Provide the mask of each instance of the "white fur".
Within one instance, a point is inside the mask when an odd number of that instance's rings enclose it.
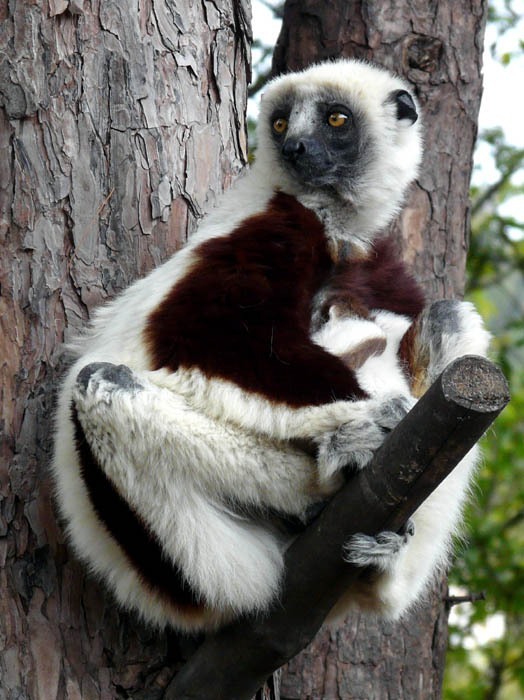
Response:
[[[282,553],[286,545],[267,525],[232,512],[229,502],[256,508],[272,508],[301,518],[309,505],[333,493],[342,484],[337,461],[330,452],[330,436],[343,429],[349,455],[363,466],[383,439],[382,427],[397,422],[398,396],[411,405],[408,385],[396,361],[396,351],[408,320],[379,310],[370,321],[333,319],[316,340],[336,355],[344,351],[346,344],[374,333],[386,338],[387,348],[380,357],[372,358],[358,370],[358,379],[373,398],[365,401],[342,401],[322,406],[293,409],[249,393],[224,380],[206,378],[199,370],[152,371],[143,333],[149,315],[193,266],[196,246],[210,238],[229,235],[242,220],[263,210],[277,189],[293,195],[318,214],[335,246],[342,241],[367,249],[378,231],[392,219],[416,173],[422,150],[419,123],[411,127],[397,120],[393,105],[385,99],[393,90],[407,88],[399,78],[365,63],[343,60],[279,78],[268,86],[263,101],[259,129],[257,162],[204,221],[185,249],[94,314],[91,328],[70,348],[77,357],[62,386],[57,409],[54,472],[60,509],[75,551],[108,584],[121,604],[139,611],[143,618],[158,625],[171,624],[182,629],[211,628],[243,612],[264,610],[278,594],[283,568]],[[268,119],[274,102],[290,90],[303,106],[315,98],[315,91],[327,85],[348,96],[366,116],[375,156],[363,169],[350,194],[339,192],[336,198],[301,188],[281,165],[277,151],[268,134]],[[179,566],[208,608],[197,618],[181,613],[145,585],[96,515],[84,487],[74,443],[71,410],[72,403],[99,463],[118,491],[141,516],[163,544],[165,556]],[[417,513],[417,534],[375,586],[353,592],[351,601],[399,615],[427,582],[436,563],[443,561],[463,497],[469,465],[454,473]],[[85,393],[74,384],[80,369],[96,361],[123,364],[132,369],[142,388],[119,390],[95,372]],[[463,335],[449,338],[439,351],[438,366],[476,348],[483,333],[471,309],[464,307],[467,343]],[[293,442],[298,439],[318,446],[319,462]]]
[[[479,458],[479,448],[475,445],[451,473],[417,510],[412,517],[416,533],[400,551],[384,549],[384,557],[368,557],[367,552],[373,550],[366,536],[357,536],[347,544],[354,547],[349,560],[363,566],[369,565],[370,561],[383,570],[383,574],[371,585],[355,585],[339,602],[331,614],[330,619],[341,617],[351,608],[361,608],[377,612],[384,616],[395,618],[419,599],[436,572],[448,567],[453,535],[458,534],[463,506],[468,494],[470,482]],[[363,339],[386,336],[387,345],[383,355],[371,357],[357,372],[360,382],[373,398],[388,397],[394,386],[396,392],[409,394],[409,388],[396,354],[402,337],[409,326],[407,318],[388,312],[380,311],[370,320],[333,316],[317,335],[318,341],[327,349],[342,355],[356,343],[355,338]],[[435,380],[450,362],[466,354],[487,355],[490,335],[484,328],[480,317],[470,302],[441,301],[428,308],[421,318],[420,340],[429,350],[429,364],[426,381],[427,387]],[[434,325],[428,322],[432,309],[443,308],[449,312],[444,318],[453,318],[458,325],[454,332],[446,329],[444,320],[442,332],[436,336]],[[349,341],[344,345],[344,336]]]
[[[359,385],[371,396],[379,396],[384,394],[384,387],[387,387],[387,394],[408,396],[410,392],[409,384],[404,373],[399,370],[398,353],[400,342],[411,324],[410,318],[387,311],[378,311],[369,319],[338,315],[332,310],[329,319],[313,337],[317,343],[333,354],[341,356],[350,351],[366,340],[385,339],[387,348],[380,354],[369,358],[364,365],[356,370]]]

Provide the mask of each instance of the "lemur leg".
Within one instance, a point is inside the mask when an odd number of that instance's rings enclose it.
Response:
[[[180,567],[192,588],[210,606],[239,612],[264,608],[277,594],[283,568],[282,545],[268,528],[249,521],[234,511],[236,505],[265,506],[300,515],[312,500],[315,460],[290,446],[278,446],[218,423],[192,410],[182,398],[153,385],[124,366],[95,363],[82,369],[72,389],[72,401],[86,440],[102,470],[163,546],[166,556]]]
[[[412,325],[403,339],[400,350],[401,356],[408,366],[413,380],[412,392],[419,398],[437,378],[449,363],[462,356],[469,354],[486,356],[490,340],[490,334],[484,327],[482,319],[471,303],[454,300],[440,300],[431,304]]]
[[[367,539],[365,535],[357,535],[350,539],[344,553],[347,560],[359,565],[370,565],[375,568],[376,574],[356,582],[331,613],[331,619],[338,618],[352,608],[372,611],[391,619],[399,618],[423,595],[437,573],[447,569],[452,549],[452,537],[461,531],[459,527],[463,506],[468,494],[468,484],[478,459],[478,448],[474,447],[451,473],[417,510],[411,518],[414,528],[414,535],[402,538],[394,533],[381,533],[375,538]],[[390,552],[381,557],[374,540],[380,541],[384,536],[391,544]]]
[[[377,610],[383,615],[397,617],[417,598],[437,570],[447,567],[453,537],[459,526],[463,505],[468,493],[469,482],[478,460],[479,449],[476,445],[413,515],[414,536],[403,539],[393,533],[381,533],[375,538],[357,535],[350,539],[345,551],[347,560],[360,565],[373,565],[377,571],[377,577],[371,582],[357,583],[345,601],[341,601],[334,613],[338,614],[346,606],[356,605]],[[481,318],[472,305],[466,302],[444,300],[433,303],[409,329],[401,346],[401,355],[408,359],[415,382],[413,390],[420,397],[451,361],[466,354],[486,355],[490,336],[483,326]],[[405,353],[408,342],[411,350]],[[387,552],[381,557],[383,548]]]
[[[230,504],[265,506],[298,516],[310,502],[318,487],[315,478],[315,460],[303,451],[287,443],[271,441],[264,436],[245,432],[225,422],[221,423],[192,408],[183,398],[167,389],[159,387],[148,381],[147,375],[136,374],[124,365],[117,366],[107,363],[92,363],[83,368],[73,389],[73,398],[87,437],[96,439],[102,450],[104,441],[109,445],[113,454],[121,449],[137,462],[144,461],[149,464],[165,463],[168,470],[186,475],[203,492]]]

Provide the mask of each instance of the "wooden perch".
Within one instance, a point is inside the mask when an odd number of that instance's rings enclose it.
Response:
[[[482,435],[509,400],[508,386],[500,370],[485,358],[466,356],[451,363],[411,411],[388,437],[369,465],[357,475],[335,496],[322,513],[294,542],[286,554],[286,579],[282,596],[265,617],[241,619],[207,639],[172,681],[164,696],[165,700],[249,700],[272,672],[290,659],[309,643],[340,596],[363,571],[342,561],[341,549],[349,536],[357,532],[375,534],[385,529],[398,531],[418,507],[452,470]]]

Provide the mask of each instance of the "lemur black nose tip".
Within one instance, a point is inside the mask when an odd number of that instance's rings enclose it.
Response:
[[[285,159],[293,161],[295,160],[306,151],[306,147],[305,143],[301,140],[292,138],[288,138],[284,143],[281,150],[282,155]]]

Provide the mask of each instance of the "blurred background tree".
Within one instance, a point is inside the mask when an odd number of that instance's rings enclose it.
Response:
[[[467,274],[467,298],[474,302],[494,336],[492,355],[505,371],[512,389],[512,402],[483,441],[484,459],[467,517],[466,545],[458,548],[460,554],[450,575],[451,595],[468,597],[482,595],[485,599],[453,606],[450,621],[450,640],[444,687],[444,700],[523,700],[524,696],[524,211],[524,138],[516,146],[500,126],[490,126],[479,133],[471,197],[471,235]],[[524,61],[524,6],[521,0],[490,1],[486,49],[489,57],[511,71]],[[271,28],[269,18],[281,19],[283,2],[276,0],[254,0],[253,82],[250,91],[252,98],[257,95],[269,77],[274,40],[278,33],[278,23]],[[523,74],[513,88],[520,101]],[[257,146],[253,137],[255,121],[250,117],[250,144]],[[491,105],[503,124],[504,107]],[[257,113],[254,106],[248,113]],[[516,103],[515,112],[522,111]]]
[[[467,547],[461,552],[450,575],[453,592],[484,593],[485,601],[458,606],[451,615],[450,638],[444,697],[448,700],[522,700],[524,694],[524,263],[524,140],[515,146],[500,127],[492,127],[479,133],[475,173],[471,193],[472,202],[471,241],[468,261],[467,297],[477,305],[493,335],[493,357],[504,369],[512,390],[512,402],[483,441],[484,461],[468,513]],[[524,9],[523,2],[491,3],[486,47],[494,60],[513,70],[524,62]]]

